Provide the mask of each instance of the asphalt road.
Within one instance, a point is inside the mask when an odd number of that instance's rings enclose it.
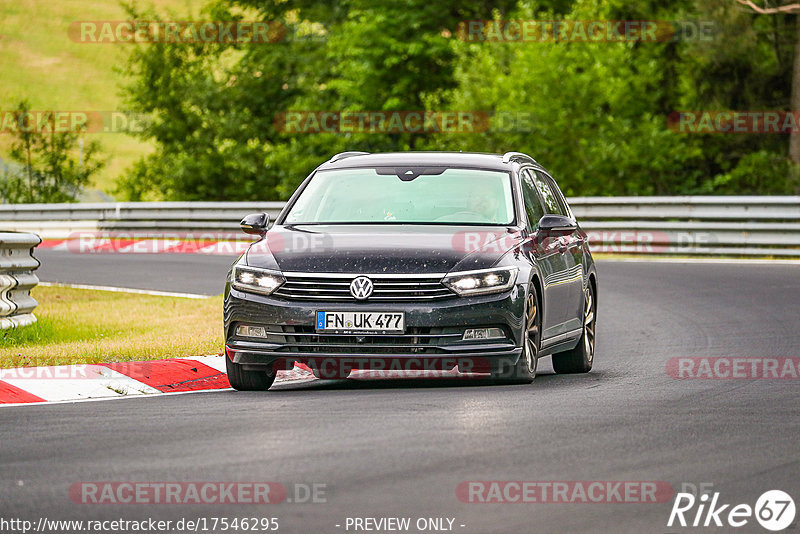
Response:
[[[41,267],[35,272],[41,281],[64,283],[122,287],[197,294],[218,295],[223,293],[226,273],[237,256],[189,254],[132,254],[104,253],[84,254],[43,249],[35,251],[35,257],[41,261]]]
[[[455,489],[462,480],[568,481],[579,480],[666,481],[679,491],[683,483],[713,483],[722,503],[753,505],[764,490],[781,489],[800,499],[800,380],[674,380],[664,370],[669,359],[678,356],[797,357],[800,344],[800,267],[783,265],[658,264],[599,262],[599,321],[595,370],[586,376],[556,376],[544,359],[541,373],[531,386],[491,386],[461,379],[332,381],[286,386],[264,393],[219,392],[102,402],[0,409],[0,517],[106,519],[229,517],[278,517],[282,532],[344,532],[347,517],[454,517],[454,531],[463,533],[594,532],[701,532],[709,529],[666,527],[672,504],[472,504],[459,501]],[[226,506],[190,505],[78,505],[69,500],[68,489],[78,481],[265,481],[326,485],[325,503]],[[220,258],[131,256],[118,263],[111,257],[101,273],[65,263],[43,268],[41,277],[102,284],[124,279],[124,285],[162,289],[167,268],[185,269],[182,285],[165,289],[214,293],[229,260]],[[766,532],[752,520],[737,532]]]

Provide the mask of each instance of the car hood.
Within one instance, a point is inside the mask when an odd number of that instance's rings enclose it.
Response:
[[[383,225],[301,225],[273,227],[262,240],[253,244],[247,252],[247,265],[289,272],[315,272],[385,274],[416,273],[443,273],[492,267],[510,250],[517,249],[521,238],[518,231],[503,227],[485,227],[387,224]]]

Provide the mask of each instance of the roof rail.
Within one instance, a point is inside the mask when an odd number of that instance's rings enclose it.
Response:
[[[533,163],[538,164],[535,159],[528,155],[520,152],[506,152],[502,159],[503,163],[508,163],[513,160],[518,159],[527,160]]]
[[[329,162],[333,162],[353,156],[362,155],[368,155],[370,152],[356,151],[347,151],[346,152],[342,152],[336,154],[330,158]]]

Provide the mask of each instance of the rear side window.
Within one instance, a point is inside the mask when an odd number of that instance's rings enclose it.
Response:
[[[548,174],[540,171],[536,171],[541,173],[542,177],[550,186],[551,190],[555,193],[557,202],[567,216],[571,218],[574,218],[573,214],[567,203],[566,199],[563,193],[560,189],[554,178]]]
[[[551,187],[546,175],[536,170],[533,174],[536,187],[540,193],[546,209],[549,214],[554,214],[568,216],[566,208],[561,201],[558,195]]]
[[[544,211],[534,184],[533,174],[530,169],[526,169],[521,172],[521,181],[523,197],[530,229],[534,229],[543,215]]]

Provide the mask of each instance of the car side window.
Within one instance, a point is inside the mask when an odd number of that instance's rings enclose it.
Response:
[[[529,223],[529,229],[534,230],[538,222],[544,214],[544,210],[534,184],[533,173],[528,169],[524,169],[520,174],[524,203],[527,216]]]
[[[531,174],[533,174],[536,186],[541,195],[543,202],[548,213],[567,216],[566,208],[561,204],[557,194],[553,190],[547,180],[547,176],[537,170]]]
[[[542,176],[545,180],[550,186],[552,191],[555,193],[556,199],[559,205],[567,216],[574,219],[574,216],[566,200],[566,197],[560,189],[557,183],[554,178],[545,172],[541,172]]]

